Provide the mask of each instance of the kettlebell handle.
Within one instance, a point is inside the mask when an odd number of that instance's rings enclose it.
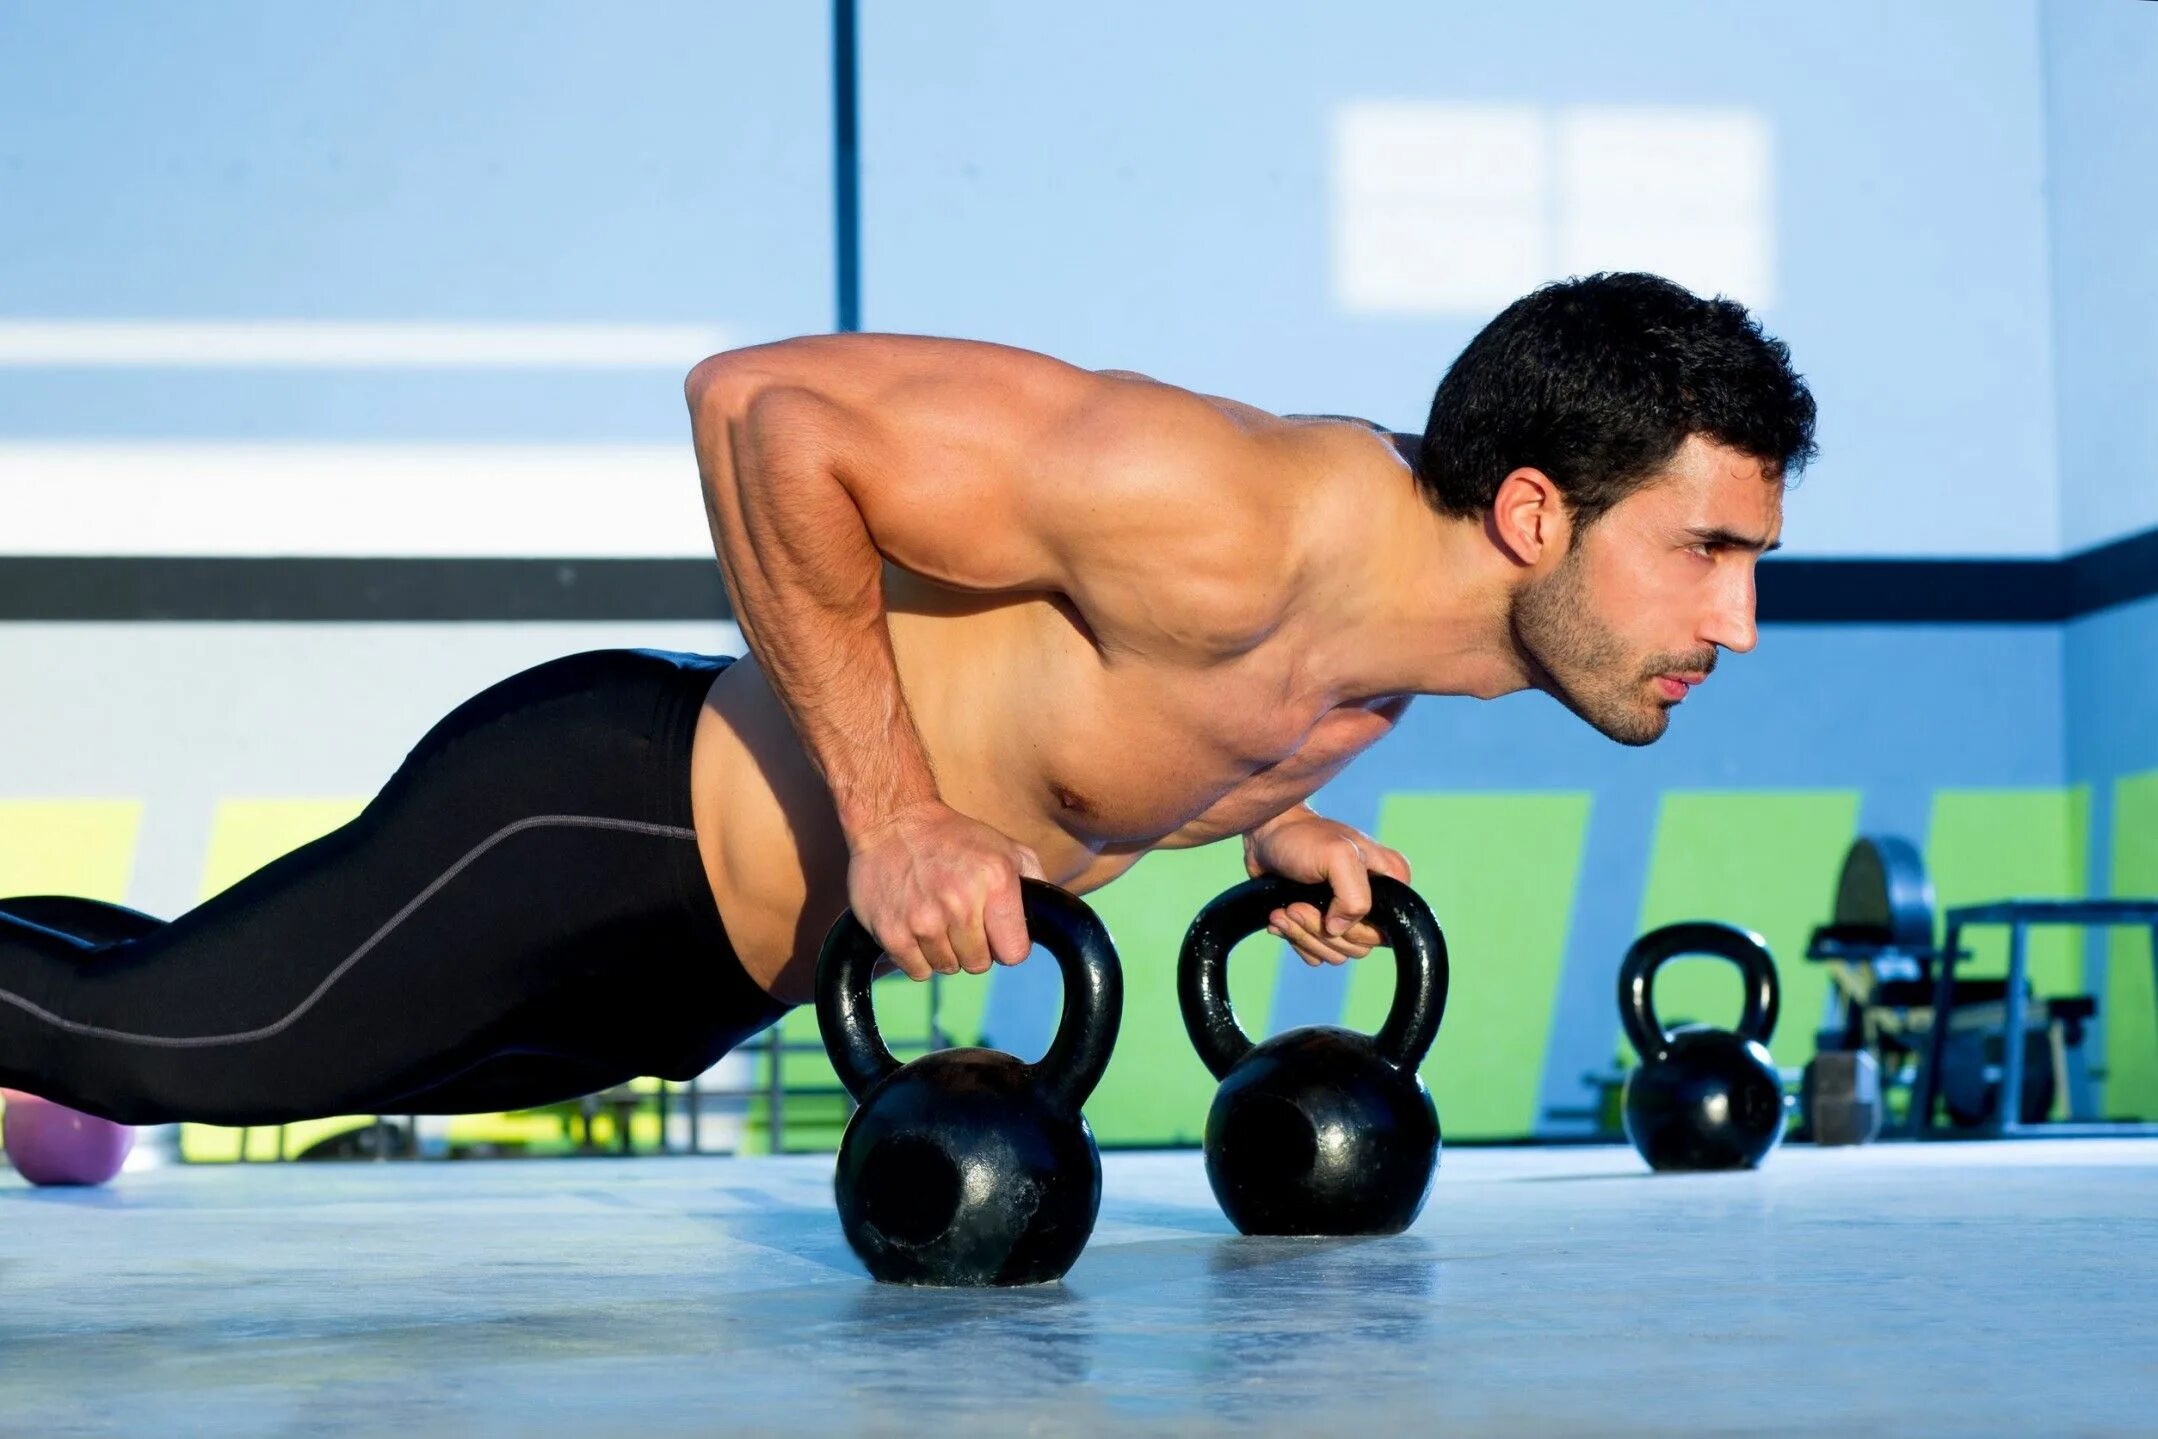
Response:
[[[1640,936],[1629,949],[1619,970],[1620,1013],[1626,1036],[1644,1061],[1660,1062],[1670,1055],[1670,1035],[1657,1017],[1652,992],[1655,973],[1668,961],[1682,956],[1703,955],[1728,959],[1739,967],[1745,983],[1743,1012],[1735,1032],[1742,1038],[1766,1045],[1775,1031],[1780,1001],[1778,974],[1770,951],[1761,936],[1733,925],[1708,921],[1691,921],[1666,925]]]
[[[1217,1079],[1225,1078],[1255,1045],[1235,1019],[1228,997],[1227,956],[1239,941],[1264,929],[1273,910],[1303,901],[1323,911],[1332,899],[1332,887],[1264,875],[1232,887],[1207,904],[1195,918],[1184,940],[1178,975],[1180,1005],[1188,1032],[1202,1061]],[[1442,931],[1428,906],[1412,888],[1385,875],[1370,874],[1373,902],[1369,920],[1385,937],[1395,957],[1396,983],[1391,1008],[1374,1041],[1379,1055],[1398,1068],[1413,1070],[1430,1050],[1443,1019],[1450,982],[1448,954]]]
[[[1085,901],[1063,889],[1028,877],[1020,882],[1030,935],[1055,958],[1063,977],[1064,1009],[1056,1036],[1042,1058],[1029,1067],[1035,1079],[1059,1104],[1076,1113],[1095,1089],[1111,1056],[1120,1025],[1123,995],[1120,962],[1106,928]],[[871,984],[883,950],[850,909],[833,925],[819,953],[815,1002],[821,1036],[839,1078],[858,1103],[902,1066],[881,1037],[872,1005]]]

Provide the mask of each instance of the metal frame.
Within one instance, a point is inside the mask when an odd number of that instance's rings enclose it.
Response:
[[[2000,1097],[1993,1119],[1976,1134],[1986,1138],[2158,1133],[2158,1125],[2116,1122],[2024,1124],[2020,1118],[2024,1072],[2023,1032],[2027,1017],[2026,982],[2029,930],[2033,925],[2138,926],[2148,929],[2152,943],[2154,975],[2158,975],[2158,900],[2009,900],[1948,908],[1945,935],[1934,978],[1933,1012],[1936,1017],[1928,1036],[1926,1053],[1912,1097],[1906,1129],[1914,1137],[1931,1137],[1949,1026],[1942,1017],[1948,1015],[1956,961],[1969,955],[1958,943],[1965,925],[2004,924],[2010,927],[2010,937]]]

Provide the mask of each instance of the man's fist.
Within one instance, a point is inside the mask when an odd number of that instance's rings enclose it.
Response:
[[[1366,956],[1384,937],[1366,921],[1372,904],[1369,874],[1379,873],[1408,884],[1411,870],[1404,856],[1348,826],[1299,808],[1277,817],[1249,833],[1245,840],[1247,872],[1254,877],[1270,873],[1301,882],[1330,884],[1333,894],[1325,916],[1310,904],[1296,903],[1274,911],[1269,917],[1268,931],[1285,938],[1307,964],[1338,963]]]
[[[1020,878],[1046,878],[1037,854],[1007,836],[938,802],[904,809],[853,838],[848,877],[849,907],[907,977],[924,981],[933,973],[986,973],[992,963],[1018,964],[1032,948],[1024,916]]]

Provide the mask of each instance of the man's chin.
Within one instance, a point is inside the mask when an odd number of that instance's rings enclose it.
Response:
[[[1558,685],[1547,685],[1546,692],[1604,736],[1627,747],[1643,747],[1654,743],[1664,735],[1670,724],[1670,710],[1675,703],[1652,702],[1648,707],[1592,706],[1583,703],[1575,694]]]
[[[1661,739],[1670,727],[1670,707],[1660,704],[1647,711],[1634,711],[1621,716],[1583,716],[1605,737],[1628,747],[1645,747]]]

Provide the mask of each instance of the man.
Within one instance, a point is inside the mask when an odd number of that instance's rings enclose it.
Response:
[[[1340,962],[1370,951],[1368,871],[1409,878],[1402,856],[1306,807],[1306,797],[1395,724],[1411,696],[1547,691],[1614,740],[1648,744],[1724,650],[1754,646],[1754,560],[1777,543],[1784,481],[1812,456],[1813,401],[1785,351],[1732,302],[1702,300],[1654,276],[1618,274],[1552,285],[1512,305],[1471,342],[1442,381],[1420,440],[1354,421],[1276,416],[1123,372],[1092,373],[997,345],[889,336],[820,336],[716,356],[686,386],[713,536],[751,655],[738,662],[634,650],[573,656],[504,681],[437,724],[361,817],[171,923],[64,897],[0,902],[0,1081],[115,1120],[256,1123],[333,1112],[451,1112],[543,1104],[642,1073],[686,1078],[811,994],[817,945],[850,905],[908,976],[981,971],[1026,956],[1021,875],[1091,891],[1151,851],[1242,835],[1250,870],[1332,883],[1328,911],[1292,905],[1271,923],[1308,962]]]

